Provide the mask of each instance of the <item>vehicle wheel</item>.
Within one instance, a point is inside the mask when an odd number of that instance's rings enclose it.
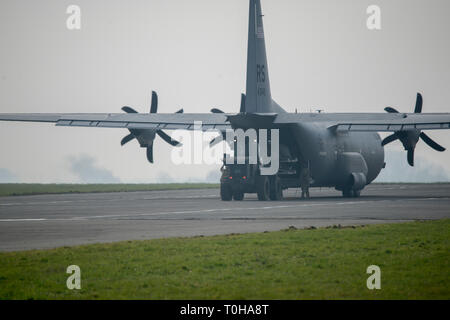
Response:
[[[361,190],[356,191],[358,190],[353,190],[353,197],[357,198],[360,197],[361,191]]]
[[[237,191],[233,193],[233,199],[236,201],[242,201],[244,198],[244,193],[240,191]]]
[[[230,185],[224,184],[222,183],[220,187],[220,193],[222,202],[223,201],[231,201],[232,199],[232,190]]]
[[[258,200],[263,201],[268,201],[270,198],[270,185],[269,178],[266,176],[258,176],[256,180],[256,184]]]
[[[283,199],[282,187],[280,179],[278,176],[273,176],[275,177],[271,177],[270,182],[270,199],[273,201],[279,201]]]

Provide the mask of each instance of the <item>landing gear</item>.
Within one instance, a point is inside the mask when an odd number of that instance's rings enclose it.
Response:
[[[256,185],[258,200],[261,201],[268,201],[270,198],[270,182],[268,176],[258,176],[256,179]]]
[[[344,198],[348,198],[352,197],[352,190],[350,189],[344,189],[342,192],[342,194]]]
[[[360,197],[361,191],[362,190],[345,189],[342,192],[344,198],[349,198],[353,197],[355,198]]]
[[[279,177],[277,176],[273,176],[269,178],[270,184],[270,200],[275,201],[280,201],[283,199],[283,195],[281,181]]]

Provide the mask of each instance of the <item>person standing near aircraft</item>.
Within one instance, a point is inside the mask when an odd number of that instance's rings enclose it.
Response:
[[[300,175],[300,184],[302,192],[301,197],[303,199],[308,199],[310,198],[309,189],[311,180],[310,173],[309,165],[307,165],[302,167]]]

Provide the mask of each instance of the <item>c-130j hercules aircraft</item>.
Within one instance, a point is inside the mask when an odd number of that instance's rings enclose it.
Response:
[[[175,114],[157,114],[157,95],[153,92],[151,113],[141,114],[128,107],[123,108],[124,114],[0,114],[0,120],[9,121],[50,122],[59,126],[128,129],[131,133],[122,140],[122,145],[136,138],[142,147],[146,147],[148,160],[153,163],[153,141],[157,134],[167,142],[175,146],[179,143],[171,138],[161,130],[194,130],[194,122],[199,121],[203,122],[202,131],[215,129],[223,133],[230,129],[279,129],[280,145],[280,168],[277,174],[272,176],[263,176],[256,171],[255,190],[229,189],[223,182],[221,192],[222,200],[242,200],[244,192],[257,192],[259,200],[281,200],[283,189],[300,186],[300,172],[302,167],[308,167],[311,178],[311,187],[333,187],[342,192],[345,197],[359,196],[361,190],[375,179],[385,165],[383,146],[396,140],[401,141],[407,153],[408,164],[414,166],[414,151],[419,138],[432,148],[441,152],[446,150],[421,131],[427,130],[450,129],[450,113],[422,113],[422,96],[418,94],[414,113],[401,113],[393,108],[386,108],[384,113],[287,113],[271,97],[262,14],[260,0],[250,0],[248,43],[246,95],[242,95],[240,112],[236,114],[226,114],[215,108],[211,113],[188,114],[181,111]],[[382,142],[378,132],[393,132]],[[249,170],[249,164],[242,169]]]

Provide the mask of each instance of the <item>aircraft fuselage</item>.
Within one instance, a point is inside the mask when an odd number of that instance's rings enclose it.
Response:
[[[327,129],[326,125],[306,123],[302,124],[294,125],[290,130],[297,147],[298,158],[309,163],[313,180],[312,186],[317,187],[335,187],[340,191],[347,182],[349,174],[356,172],[366,172],[366,184],[370,183],[377,177],[384,166],[384,149],[381,145],[381,139],[378,133],[370,132],[337,132],[333,130]]]

